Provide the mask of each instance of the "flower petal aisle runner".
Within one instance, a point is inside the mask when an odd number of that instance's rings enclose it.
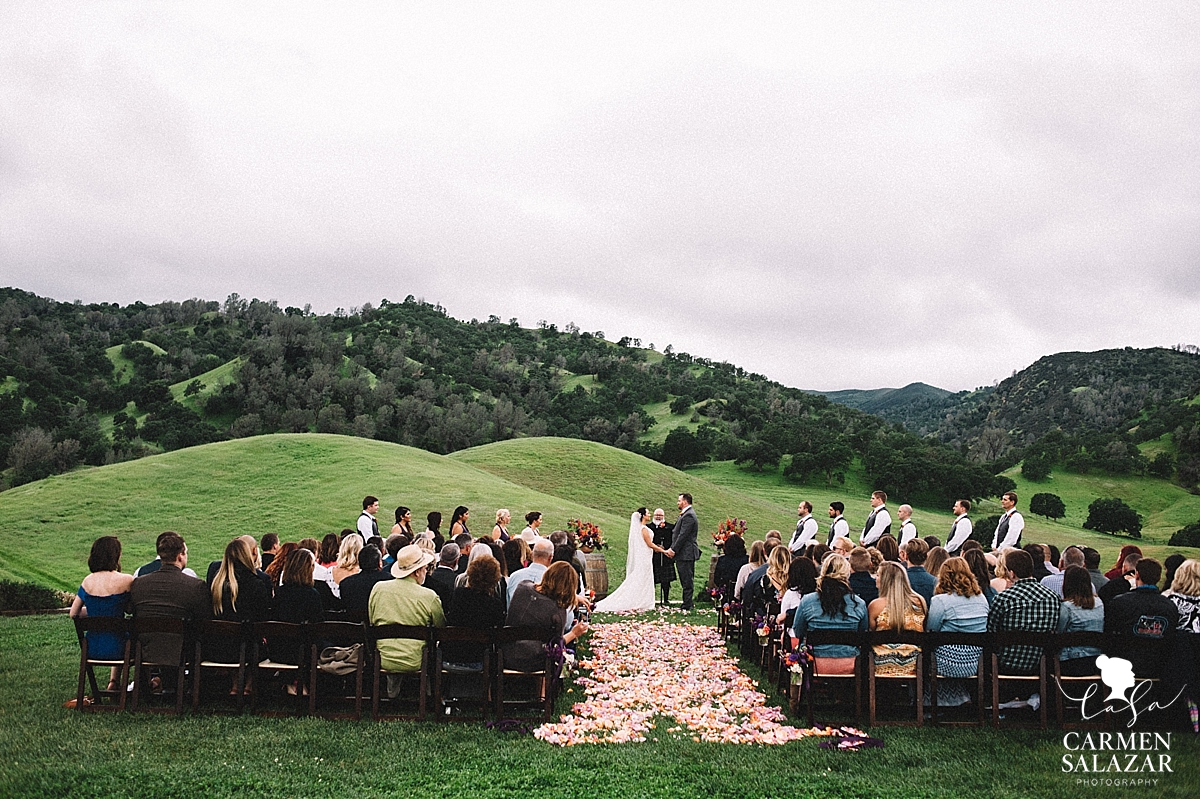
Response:
[[[689,735],[696,741],[749,744],[778,744],[813,736],[866,737],[853,728],[825,728],[800,729],[784,724],[785,716],[780,708],[766,706],[766,698],[725,649],[723,639],[713,626],[626,621],[593,626],[590,635],[591,658],[581,661],[582,668],[591,670],[591,677],[579,676],[574,681],[585,688],[586,698],[556,723],[545,723],[533,732],[539,739],[564,747],[578,744],[644,742],[655,727],[655,716],[671,718],[675,723],[665,729],[672,736]]]

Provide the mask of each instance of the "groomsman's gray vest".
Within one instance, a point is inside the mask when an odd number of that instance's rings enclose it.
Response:
[[[995,539],[997,547],[1003,542],[1007,534],[1011,513],[1005,513],[1001,518],[996,530]],[[1019,535],[1017,540],[1014,545],[1016,548],[1020,548],[1020,544],[1021,536]]]
[[[877,508],[871,512],[864,527],[862,535],[865,536],[871,529],[878,513]],[[889,523],[880,534],[880,537],[889,533],[891,529],[891,524]]]

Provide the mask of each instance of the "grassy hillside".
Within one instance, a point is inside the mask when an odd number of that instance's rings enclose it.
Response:
[[[120,353],[124,345],[115,345],[104,350],[106,355],[113,365],[113,374],[116,384],[123,384],[129,382],[135,372],[135,367],[132,361]],[[146,345],[157,355],[162,355],[166,352],[163,348],[152,342],[143,340],[137,340],[130,343]]]
[[[625,518],[640,505],[665,508],[670,520],[676,512],[675,501],[680,492],[693,494],[700,527],[700,542],[707,555],[714,551],[708,543],[719,522],[728,516],[736,516],[747,520],[751,536],[759,537],[769,529],[791,530],[795,524],[795,505],[785,501],[765,499],[713,484],[703,479],[702,472],[683,472],[630,452],[583,440],[554,438],[527,438],[495,443],[453,453],[449,458],[548,494],[596,508]]]
[[[490,530],[496,507],[510,507],[518,517],[531,508],[545,513],[552,530],[570,517],[584,516],[611,532],[610,579],[619,580],[623,573],[627,514],[589,508],[580,500],[553,496],[507,481],[465,463],[420,450],[382,442],[333,435],[303,434],[265,436],[218,443],[109,466],[82,470],[22,486],[0,494],[0,578],[23,579],[72,590],[86,573],[86,559],[92,541],[100,535],[117,534],[124,544],[123,568],[130,570],[153,558],[155,537],[165,529],[180,532],[188,541],[193,568],[219,557],[229,539],[238,534],[276,532],[285,540],[321,535],[354,525],[365,493],[381,497],[380,530],[390,530],[392,511],[400,503],[411,507],[419,520],[432,509],[441,511],[447,521],[458,503],[473,508],[471,526],[477,534]]]

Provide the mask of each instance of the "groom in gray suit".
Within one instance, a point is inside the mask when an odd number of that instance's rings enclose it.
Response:
[[[679,518],[675,524],[670,548],[664,553],[675,562],[683,596],[682,601],[682,610],[689,611],[693,609],[694,578],[695,562],[700,557],[701,551],[697,543],[698,522],[692,506],[692,498],[690,494],[684,493],[678,497]]]

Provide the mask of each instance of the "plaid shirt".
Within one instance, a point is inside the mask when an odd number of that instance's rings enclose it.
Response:
[[[1031,578],[1021,578],[1008,589],[998,594],[992,604],[988,617],[987,628],[988,632],[1020,631],[1042,633],[1053,632],[1056,628],[1060,610],[1061,601],[1055,593]],[[999,660],[1002,670],[1009,673],[1031,673],[1036,669],[1042,653],[1041,648],[1032,646],[1008,646],[1001,652]]]

